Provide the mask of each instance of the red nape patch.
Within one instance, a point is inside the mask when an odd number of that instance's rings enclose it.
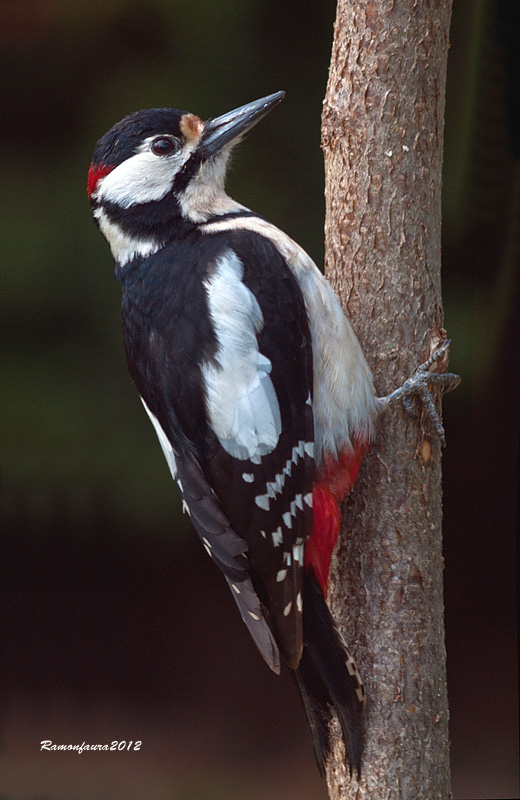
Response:
[[[89,200],[96,189],[96,188],[100,180],[114,169],[114,166],[104,165],[97,165],[91,164],[88,172],[87,189]]]

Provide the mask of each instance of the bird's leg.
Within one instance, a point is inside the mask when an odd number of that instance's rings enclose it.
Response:
[[[417,419],[417,415],[413,408],[412,397],[419,396],[423,406],[430,419],[435,432],[444,447],[445,443],[445,432],[428,385],[432,384],[441,387],[447,392],[453,390],[459,385],[461,378],[453,373],[443,373],[431,372],[430,369],[448,350],[451,340],[446,339],[442,345],[433,352],[429,359],[419,366],[403,385],[388,395],[377,399],[378,414],[400,401],[409,415]]]

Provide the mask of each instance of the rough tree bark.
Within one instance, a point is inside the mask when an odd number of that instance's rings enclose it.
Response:
[[[334,43],[322,124],[326,174],[326,271],[351,320],[373,370],[378,394],[385,395],[401,384],[419,363],[429,356],[442,335],[440,269],[441,177],[445,83],[451,0],[338,0]],[[328,772],[329,794],[333,799],[450,798],[448,724],[443,617],[441,518],[441,449],[424,417],[414,422],[399,406],[380,417],[375,440],[345,511],[345,525],[333,567],[329,599],[366,682],[369,699],[366,716],[367,734],[363,773],[359,784],[345,773],[340,743]]]

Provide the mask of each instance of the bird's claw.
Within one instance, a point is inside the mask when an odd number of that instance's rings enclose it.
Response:
[[[459,385],[461,378],[453,373],[443,373],[431,372],[430,368],[447,352],[451,340],[446,339],[440,347],[436,349],[427,361],[417,367],[413,374],[404,383],[401,387],[385,397],[380,399],[382,409],[401,401],[408,414],[416,420],[418,416],[413,405],[413,398],[419,396],[424,410],[430,419],[434,430],[442,445],[445,445],[445,432],[434,402],[429,386],[433,384],[441,388],[445,391],[451,391]]]
[[[414,408],[412,397],[408,395],[404,395],[402,399],[402,404],[408,414],[412,419],[417,420],[419,416]]]

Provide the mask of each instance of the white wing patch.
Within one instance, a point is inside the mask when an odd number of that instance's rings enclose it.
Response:
[[[177,469],[175,457],[172,447],[158,420],[148,407],[141,396],[141,400],[146,411],[154,427],[165,456],[173,478],[175,481],[177,478]]]
[[[229,250],[217,260],[214,271],[205,283],[210,313],[218,343],[215,361],[203,364],[202,369],[207,395],[207,408],[210,422],[223,448],[234,458],[255,460],[275,450],[281,430],[281,417],[277,398],[270,376],[272,366],[270,360],[260,353],[256,336],[263,326],[263,315],[255,297],[242,281],[244,271],[241,261],[233,251]]]
[[[238,219],[209,222],[201,228],[204,232],[212,233],[231,229],[241,229],[254,231],[270,239],[285,259],[297,280],[303,295],[309,319],[313,346],[314,393],[313,398],[314,427],[316,448],[315,457],[319,466],[325,453],[334,455],[350,444],[353,437],[369,438],[377,415],[377,407],[371,373],[350,323],[344,314],[332,288],[311,259],[299,245],[270,223],[258,217],[243,217]]]

